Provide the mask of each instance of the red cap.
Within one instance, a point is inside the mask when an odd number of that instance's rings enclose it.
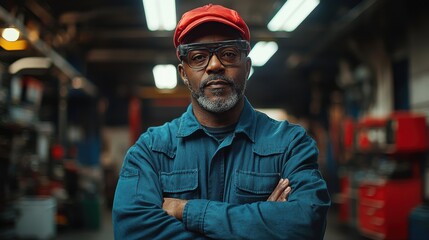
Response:
[[[184,36],[190,32],[193,29],[203,23],[210,22],[216,22],[224,24],[234,28],[238,31],[244,40],[250,41],[250,32],[248,27],[244,21],[241,17],[235,10],[229,9],[219,5],[208,4],[204,6],[191,10],[183,14],[176,28],[173,39],[175,48],[177,48],[183,40]]]

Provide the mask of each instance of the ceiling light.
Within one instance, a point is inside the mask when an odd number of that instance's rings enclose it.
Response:
[[[272,41],[268,42],[261,41],[257,43],[256,43],[249,54],[249,56],[252,60],[252,66],[263,66],[274,54],[278,49],[278,47],[277,43]]]
[[[147,25],[149,30],[154,31],[161,30],[165,30],[170,31],[175,29],[176,23],[176,11],[175,0],[142,0],[144,7]]]
[[[312,12],[320,2],[320,0],[288,0],[282,7],[268,24],[267,28],[271,31],[277,31],[281,30],[288,31],[292,31]]]
[[[10,28],[5,28],[2,33],[2,37],[6,40],[12,42],[17,41],[20,35],[20,32],[15,28],[8,27]]]
[[[160,89],[172,89],[176,87],[177,83],[177,77],[176,68],[173,64],[169,64],[167,65],[156,65],[153,69],[153,71],[155,82],[156,87]]]

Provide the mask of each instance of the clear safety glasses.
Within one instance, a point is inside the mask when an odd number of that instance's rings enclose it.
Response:
[[[242,53],[248,54],[250,48],[250,44],[245,40],[230,40],[228,41],[223,41],[212,43],[197,43],[185,44],[179,45],[177,50],[180,58],[182,60],[191,68],[195,70],[200,70],[206,68],[213,54],[215,54],[221,63],[225,66],[237,66],[241,62],[242,58]]]

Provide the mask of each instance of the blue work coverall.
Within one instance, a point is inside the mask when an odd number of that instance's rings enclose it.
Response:
[[[191,104],[182,116],[161,126],[149,128],[129,150],[124,160],[116,190],[113,208],[113,219],[115,239],[295,239],[322,239],[325,231],[327,211],[330,205],[330,199],[326,184],[319,171],[317,162],[318,152],[315,142],[302,127],[283,121],[276,121],[255,110],[245,98],[245,105],[233,134],[219,142],[202,127],[193,114]],[[163,197],[170,197],[188,200],[183,213],[183,222],[169,215],[162,209]],[[280,178],[289,178],[292,190],[286,202],[272,202],[266,201],[276,186]]]

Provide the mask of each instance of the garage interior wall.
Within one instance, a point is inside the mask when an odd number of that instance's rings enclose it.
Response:
[[[416,18],[412,20],[409,27],[410,31],[410,71],[410,99],[411,109],[418,112],[423,112],[427,116],[429,116],[429,63],[427,57],[429,54],[429,30],[428,26],[429,20],[429,16],[427,14],[418,14]]]

